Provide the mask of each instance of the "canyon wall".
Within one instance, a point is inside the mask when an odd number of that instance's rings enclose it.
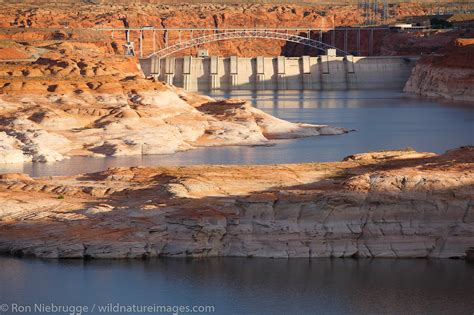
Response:
[[[167,4],[133,3],[125,5],[116,4],[106,5],[77,4],[71,7],[40,6],[36,7],[8,4],[0,14],[0,39],[25,41],[33,43],[38,40],[105,41],[112,39],[111,32],[92,32],[85,28],[113,28],[152,26],[158,29],[171,28],[253,28],[257,27],[268,28],[293,28],[314,29],[361,25],[365,22],[364,11],[353,6],[317,4],[311,5],[253,4]],[[318,50],[283,41],[259,39],[236,39],[205,44],[201,48],[208,49],[211,55],[222,56],[239,56],[246,57],[283,55],[288,56],[318,55]],[[369,31],[362,31],[360,35],[360,46],[357,45],[357,30],[350,31],[346,44],[344,38],[345,31],[339,31],[334,35],[329,31],[324,31],[321,37],[326,44],[333,44],[342,49],[346,46],[351,53],[360,51],[360,55],[379,55],[384,47],[391,47],[391,54],[397,54],[397,45],[387,45],[394,34],[386,30],[374,31],[372,41]],[[181,34],[177,31],[159,31],[156,35],[156,45],[164,48],[164,41],[177,42],[182,35],[184,41],[190,34]],[[395,14],[399,17],[408,14],[427,14],[425,9],[413,5],[407,7],[401,6]],[[125,33],[116,31],[113,36],[117,53],[123,53],[123,45],[125,41]],[[145,54],[150,54],[153,50],[150,32],[145,33],[144,48]],[[180,55],[196,55],[197,49],[191,48],[180,52]],[[131,39],[138,48],[139,32],[131,32]],[[314,31],[310,34],[313,39],[319,39],[319,31]],[[403,43],[406,38],[396,42]],[[193,36],[197,36],[201,33],[197,32]]]
[[[465,147],[439,155],[406,151],[393,151],[358,154],[346,158],[343,162],[256,166],[207,166],[152,168],[144,167],[110,169],[104,172],[67,177],[30,178],[23,174],[0,174],[0,252],[48,258],[114,258],[234,256],[255,257],[321,257],[464,258],[466,250],[474,245],[474,210],[472,199],[474,192],[474,147]]]
[[[474,102],[474,66],[472,61],[474,57],[474,40],[467,38],[459,38],[453,44],[449,45],[440,54],[423,57],[418,63],[405,86],[404,91],[430,97],[439,97],[454,100]]]
[[[424,63],[420,63],[414,68],[410,77],[405,86],[404,91],[409,93],[413,93],[429,97],[443,98],[451,100],[474,102],[474,69],[442,67]]]

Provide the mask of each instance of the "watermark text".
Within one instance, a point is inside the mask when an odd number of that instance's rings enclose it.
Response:
[[[0,313],[16,314],[27,313],[52,314],[67,314],[71,315],[94,314],[102,313],[133,314],[172,314],[174,315],[190,313],[215,313],[215,307],[211,305],[169,305],[147,304],[131,304],[113,303],[82,305],[69,305],[53,303],[37,303],[31,304],[9,303],[0,304]]]

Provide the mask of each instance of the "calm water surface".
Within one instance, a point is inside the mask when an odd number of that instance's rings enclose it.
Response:
[[[474,307],[474,265],[460,260],[401,260],[381,259],[377,260],[361,259],[251,259],[229,258],[194,260],[176,259],[121,261],[79,261],[75,260],[51,261],[2,257],[0,261],[0,302],[25,304],[44,303],[83,305],[114,303],[130,304],[203,305],[214,305],[217,314],[473,314]]]
[[[65,305],[85,305],[113,303],[131,304],[202,305],[214,305],[218,314],[474,314],[474,265],[458,260],[414,260],[290,259],[242,259],[230,258],[195,260],[78,261],[74,260],[54,261],[0,257],[0,303],[11,304],[53,303]],[[106,158],[74,158],[60,163],[1,166],[0,171],[24,171],[33,175],[64,175],[103,170],[108,167],[142,165],[231,164],[283,163],[338,160],[352,153],[383,149],[411,147],[420,150],[439,152],[462,145],[473,144],[474,106],[405,97],[402,93],[388,91],[330,92],[266,92],[254,93],[242,91],[230,94],[215,94],[216,97],[236,96],[249,99],[259,108],[278,117],[294,121],[334,125],[358,130],[348,135],[320,137],[278,142],[273,147],[241,147],[202,149],[165,156]]]
[[[109,158],[74,158],[53,164],[34,163],[0,166],[0,172],[25,172],[34,176],[49,175],[69,175],[103,170],[109,167],[122,166],[135,166],[211,164],[266,164],[340,160],[350,154],[374,150],[393,149],[412,147],[418,150],[441,153],[455,147],[474,144],[474,104],[457,103],[411,97],[396,91],[281,91],[277,92],[263,91],[257,93],[248,91],[236,91],[230,94],[222,93],[211,94],[215,97],[236,97],[248,99],[257,107],[273,115],[290,121],[333,125],[358,130],[345,135],[313,137],[304,139],[275,141],[275,145],[270,147],[228,147],[199,149],[170,155],[140,156]]]

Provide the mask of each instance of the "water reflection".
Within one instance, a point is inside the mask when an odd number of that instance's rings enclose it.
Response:
[[[248,99],[252,101],[253,105],[263,109],[266,108],[337,108],[358,107],[367,105],[367,103],[376,103],[381,100],[385,100],[414,99],[418,99],[413,97],[408,96],[402,92],[395,90],[387,90],[383,91],[373,90],[337,91],[311,91],[307,90],[301,91],[246,91],[235,91],[227,92],[217,91],[209,93],[210,96],[220,99],[230,98],[231,97]]]
[[[275,141],[272,147],[233,147],[207,148],[178,153],[173,155],[137,156],[110,158],[74,158],[53,164],[31,163],[16,165],[0,165],[0,172],[25,172],[34,176],[49,175],[67,175],[104,170],[109,167],[122,166],[193,165],[198,164],[259,164],[290,163],[340,160],[346,156],[357,152],[412,147],[418,150],[442,153],[446,150],[465,145],[474,145],[474,106],[463,103],[456,103],[411,97],[397,91],[245,91],[235,91],[231,93],[213,93],[213,97],[240,97],[250,99],[254,105],[271,114],[290,121],[326,124],[358,130],[349,134],[337,136],[317,137],[294,140]]]
[[[28,303],[47,301],[58,303],[106,303],[111,302],[153,304],[210,304],[216,306],[217,314],[382,314],[448,314],[470,314],[474,308],[474,301],[470,298],[474,293],[474,266],[458,260],[392,260],[388,259],[372,260],[332,259],[249,259],[227,258],[198,260],[170,259],[139,261],[48,261],[8,258],[0,258],[0,294],[2,301]]]

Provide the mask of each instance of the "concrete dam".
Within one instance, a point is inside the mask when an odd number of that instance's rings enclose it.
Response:
[[[155,77],[164,82],[183,88],[188,91],[233,90],[337,90],[378,89],[402,89],[419,57],[411,56],[372,56],[368,57],[344,56],[337,56],[330,53],[316,57],[305,56],[301,57],[265,57],[261,56],[252,58],[233,57],[191,57],[193,56],[160,58],[154,57],[139,60],[144,74]]]

